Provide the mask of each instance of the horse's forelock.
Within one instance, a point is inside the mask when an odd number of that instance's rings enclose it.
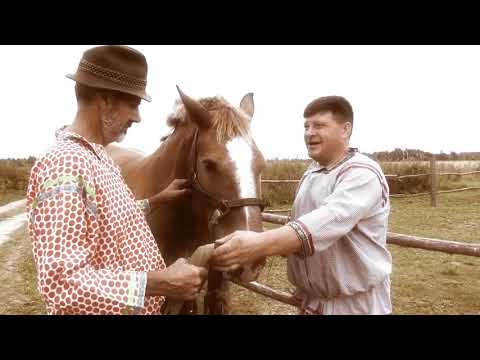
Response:
[[[185,120],[185,108],[181,100],[177,99],[174,104],[173,112],[167,116],[167,124],[169,127],[174,128],[181,122]]]
[[[240,136],[250,142],[252,139],[250,131],[250,120],[247,114],[240,109],[237,109],[232,106],[221,96],[203,98],[199,100],[200,104],[204,106],[212,115],[212,125],[217,131],[217,141],[220,143],[225,143],[235,137]],[[167,125],[174,128],[181,123],[185,123],[186,115],[185,107],[180,99],[175,101],[174,110],[167,118]]]

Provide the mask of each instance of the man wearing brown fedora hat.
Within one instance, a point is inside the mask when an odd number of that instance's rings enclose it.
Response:
[[[124,181],[119,169],[103,148],[108,144],[122,139],[131,125],[140,122],[139,107],[141,100],[152,101],[146,93],[147,62],[143,54],[127,46],[98,46],[84,52],[76,73],[67,77],[74,80],[78,109],[73,123],[57,131],[57,144],[36,162],[31,172],[27,196],[28,225],[38,277],[38,289],[44,300],[49,314],[158,314],[166,296],[192,301],[199,292],[206,278],[206,269],[189,264],[185,259],[180,259],[170,266],[166,267],[144,215],[163,202],[173,201],[188,194],[185,180],[176,179],[165,190],[149,199],[136,200]]]

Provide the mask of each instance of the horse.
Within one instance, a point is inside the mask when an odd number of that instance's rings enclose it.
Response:
[[[167,266],[180,257],[188,258],[197,247],[210,243],[237,230],[262,231],[261,173],[265,166],[265,161],[252,136],[250,126],[254,112],[253,94],[249,93],[243,97],[238,108],[234,107],[221,96],[203,98],[195,101],[176,86],[181,98],[176,100],[174,112],[167,117],[167,123],[171,129],[170,134],[162,139],[159,148],[148,156],[137,151],[109,144],[106,150],[120,168],[123,177],[137,199],[147,198],[163,190],[176,178],[190,179],[192,184],[191,195],[183,200],[161,206],[146,217]],[[210,269],[208,279],[208,288],[204,303],[205,313],[214,314],[230,314],[229,283],[224,275]],[[256,280],[266,261],[263,257],[254,263],[243,267],[232,275],[247,283]],[[191,305],[183,311],[191,313],[197,310]]]

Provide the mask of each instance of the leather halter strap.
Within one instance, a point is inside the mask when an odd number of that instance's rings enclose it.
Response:
[[[210,243],[214,243],[214,228],[227,213],[233,208],[249,206],[259,206],[263,212],[264,203],[261,199],[255,198],[242,198],[231,200],[219,199],[213,194],[205,189],[201,184],[198,178],[197,167],[198,127],[195,131],[192,147],[192,152],[191,156],[193,160],[191,186],[194,190],[201,194],[212,204],[215,209],[209,219],[208,227],[210,238]],[[208,282],[207,293],[204,299],[204,314],[213,313],[223,313],[223,305],[214,299],[218,296],[216,287],[222,280],[223,274],[219,272],[210,270],[208,273]]]
[[[242,198],[231,200],[222,199],[218,199],[215,195],[205,189],[204,188],[199,181],[197,173],[197,157],[198,135],[198,129],[195,130],[192,149],[193,153],[192,155],[193,161],[193,173],[191,181],[193,189],[205,196],[206,198],[220,213],[217,220],[224,216],[233,208],[249,206],[259,206],[263,212],[265,204],[261,199],[257,198]]]

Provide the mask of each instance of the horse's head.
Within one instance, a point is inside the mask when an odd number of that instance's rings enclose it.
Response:
[[[232,106],[222,98],[218,97],[201,99],[197,101],[191,98],[178,89],[181,97],[181,103],[174,118],[183,119],[184,126],[191,127],[192,138],[190,156],[191,175],[193,182],[193,210],[207,224],[211,234],[210,242],[237,230],[262,231],[261,200],[261,174],[266,162],[251,136],[250,127],[254,111],[253,94],[249,93],[243,97],[238,108]],[[238,274],[243,281],[255,280],[259,271],[265,263],[265,259],[261,259],[255,264],[246,267]]]

